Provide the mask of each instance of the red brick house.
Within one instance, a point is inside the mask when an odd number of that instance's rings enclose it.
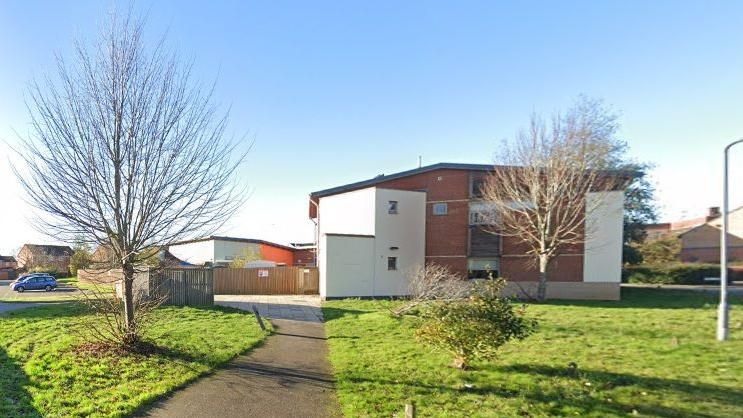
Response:
[[[24,244],[17,256],[18,268],[23,269],[28,271],[36,267],[48,268],[56,271],[60,273],[68,273],[71,258],[74,252],[71,247],[62,245],[48,245]]]
[[[681,242],[681,251],[680,255],[681,261],[690,262],[720,263],[720,249],[722,229],[722,220],[718,210],[714,215],[710,214],[705,222],[683,232],[678,235]],[[728,212],[728,257],[730,261],[743,261],[743,206]]]
[[[16,273],[17,263],[15,257],[11,256],[0,256],[0,280],[11,280],[16,278]]]
[[[403,248],[398,242],[406,242],[407,248],[420,244],[425,263],[438,263],[467,278],[483,277],[489,269],[513,282],[520,282],[527,286],[536,283],[537,273],[531,257],[526,257],[524,245],[515,240],[484,232],[482,211],[487,209],[480,199],[480,188],[492,165],[441,163],[315,192],[310,195],[309,216],[319,225],[318,230],[321,295],[323,284],[328,285],[328,296],[379,296],[379,287],[403,293],[403,288],[393,286],[394,281],[403,281],[402,273],[382,279],[378,278],[380,270],[398,270],[398,264],[408,260],[407,268],[418,262],[414,250],[404,257],[399,255]],[[616,191],[610,203],[613,209],[600,221],[601,236],[606,241],[587,249],[582,245],[571,248],[556,259],[550,269],[548,297],[618,299],[621,267],[621,248],[623,191]],[[373,273],[369,278],[374,295],[352,294],[356,289],[340,286],[337,295],[332,295],[330,279],[324,276],[323,266],[328,274],[341,264],[364,266],[365,261],[345,261],[333,257],[354,245],[353,237],[379,240],[384,233],[386,243],[359,244],[360,248],[374,248],[375,259],[386,259],[387,265],[375,265],[379,260],[371,261]],[[363,212],[368,204],[375,207],[374,220],[346,219],[352,216],[349,212]],[[408,205],[415,214],[400,224],[403,205]],[[419,237],[411,239],[417,232],[416,228],[405,230],[409,225],[419,222],[421,230]],[[388,218],[398,226],[385,227]],[[390,205],[387,212],[378,208],[382,205]],[[376,190],[365,196],[363,190]],[[346,252],[345,258],[354,256]],[[402,190],[413,194],[401,194]]]
[[[689,230],[719,218],[721,214],[719,207],[709,207],[707,215],[688,219],[684,219],[671,222],[650,224],[645,225],[646,240],[651,241],[671,237],[685,232]]]
[[[0,270],[15,270],[17,267],[17,262],[14,256],[1,256],[0,254]]]

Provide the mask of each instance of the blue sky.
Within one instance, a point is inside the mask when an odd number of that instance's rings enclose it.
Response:
[[[548,113],[568,106],[580,93],[602,98],[622,113],[622,136],[629,142],[633,157],[657,164],[653,176],[665,219],[702,214],[706,206],[720,205],[721,152],[725,143],[743,134],[743,2],[586,1],[476,2],[282,2],[194,2],[153,0],[136,2],[135,9],[148,15],[147,33],[153,40],[166,32],[170,45],[195,61],[197,79],[217,82],[217,100],[231,109],[231,132],[256,139],[246,166],[240,174],[253,190],[245,207],[223,233],[289,242],[312,239],[312,229],[306,215],[308,192],[417,166],[418,154],[424,163],[453,162],[490,163],[501,139],[512,137],[534,111]],[[0,6],[0,138],[12,145],[16,141],[14,131],[26,132],[28,120],[23,100],[26,84],[33,78],[54,72],[53,54],[69,55],[74,37],[94,37],[111,3],[95,1],[54,2],[4,0]],[[6,204],[0,206],[0,253],[8,252],[24,242],[51,241],[32,231],[25,219],[30,215],[7,165],[10,151],[4,143],[0,147],[0,171]],[[733,169],[733,205],[743,204],[743,169]],[[743,147],[732,160],[741,167]]]

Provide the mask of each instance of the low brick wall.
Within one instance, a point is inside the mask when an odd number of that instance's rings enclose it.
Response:
[[[547,299],[582,300],[620,300],[620,283],[608,282],[552,282],[548,281],[546,295]],[[524,292],[533,297],[536,295],[538,283],[534,281],[528,282],[507,282],[504,291],[506,295],[518,298],[525,296]]]
[[[122,279],[124,275],[120,269],[105,269],[101,270],[85,269],[87,270],[80,269],[77,274],[79,282],[91,284],[110,284]]]

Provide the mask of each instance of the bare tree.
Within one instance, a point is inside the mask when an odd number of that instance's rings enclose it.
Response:
[[[519,133],[514,141],[504,143],[496,157],[496,166],[484,183],[481,192],[488,209],[483,215],[488,219],[486,231],[524,244],[538,268],[537,300],[545,300],[549,267],[557,256],[584,243],[591,235],[594,227],[590,215],[601,208],[609,191],[622,187],[628,174],[609,170],[612,166],[618,144],[615,135],[618,127],[615,116],[597,101],[583,98],[565,114],[555,114],[549,124],[536,115],[532,116],[529,128]]]
[[[447,267],[434,263],[430,263],[425,265],[417,265],[407,274],[408,280],[408,288],[409,300],[393,309],[391,313],[395,316],[400,316],[416,308],[423,304],[433,301],[456,301],[465,298],[469,295],[471,288],[470,284],[460,276],[450,271]]]
[[[236,152],[240,143],[224,138],[228,113],[220,114],[212,99],[213,89],[204,89],[191,79],[192,64],[183,62],[161,42],[149,50],[144,45],[142,20],[133,17],[131,12],[123,16],[114,14],[96,43],[75,42],[74,60],[70,63],[58,57],[58,79],[32,83],[27,104],[32,122],[31,133],[22,140],[23,146],[19,152],[27,167],[13,167],[27,193],[28,200],[43,213],[38,225],[47,233],[61,240],[83,237],[88,243],[106,246],[112,252],[113,267],[123,270],[124,344],[131,345],[139,339],[133,291],[133,281],[139,254],[145,254],[175,241],[215,231],[240,207],[244,194],[235,180],[235,171],[244,159],[246,151]]]

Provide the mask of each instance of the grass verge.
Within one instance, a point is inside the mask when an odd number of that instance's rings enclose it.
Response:
[[[106,355],[102,358],[78,353],[73,349],[83,341],[69,330],[85,315],[77,304],[60,304],[20,310],[0,316],[0,417],[70,416],[126,416],[146,404],[206,373],[259,343],[266,336],[258,327],[252,315],[227,308],[163,307],[156,312],[154,325],[147,332],[146,339],[162,348],[162,352],[150,355]]]
[[[332,364],[336,372],[338,395],[345,415],[351,417],[388,417],[400,413],[408,402],[415,402],[420,416],[475,417],[613,416],[698,417],[743,417],[743,317],[740,297],[733,297],[731,342],[715,342],[716,297],[702,293],[648,289],[623,289],[622,302],[593,302],[563,301],[529,305],[527,312],[540,320],[539,332],[525,340],[507,345],[497,361],[474,363],[474,370],[464,372],[450,368],[451,357],[416,343],[414,336],[414,318],[393,319],[386,309],[396,302],[347,300],[327,302],[323,306]],[[577,370],[569,366],[571,362],[577,364]]]

